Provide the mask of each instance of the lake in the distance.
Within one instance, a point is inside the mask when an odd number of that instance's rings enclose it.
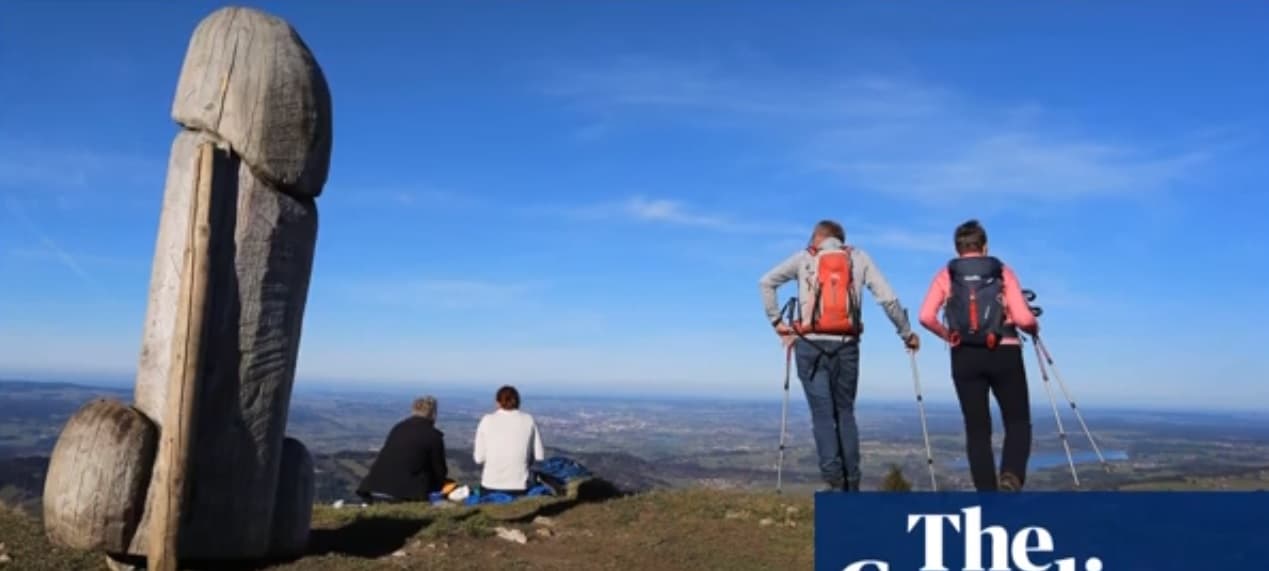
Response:
[[[1028,469],[1037,470],[1063,466],[1067,464],[1066,452],[1058,452],[1050,452],[1036,453],[1031,456],[1028,463]],[[1096,453],[1092,451],[1072,451],[1072,458],[1076,464],[1097,463],[1098,459]],[[1129,457],[1126,451],[1114,450],[1104,450],[1103,454],[1107,462],[1126,461]],[[968,461],[963,458],[951,463],[952,467],[960,469],[968,469]]]

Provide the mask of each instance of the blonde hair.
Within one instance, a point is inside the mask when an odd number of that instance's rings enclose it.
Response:
[[[414,400],[412,404],[412,412],[415,416],[419,416],[431,420],[435,420],[437,411],[437,400],[433,397],[429,395]]]

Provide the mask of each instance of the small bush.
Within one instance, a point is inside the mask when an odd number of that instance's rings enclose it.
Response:
[[[897,464],[892,464],[889,471],[884,478],[881,487],[881,491],[900,492],[904,492],[911,491],[912,485],[903,474],[901,469]]]

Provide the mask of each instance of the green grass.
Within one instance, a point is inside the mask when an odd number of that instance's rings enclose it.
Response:
[[[576,486],[567,498],[537,498],[508,505],[435,507],[425,504],[377,505],[364,508],[316,506],[308,555],[293,561],[252,565],[252,570],[301,571],[431,569],[492,569],[561,570],[588,569],[731,570],[805,569],[813,565],[813,518],[811,497],[696,489],[665,491],[608,499]],[[101,555],[75,553],[49,547],[36,521],[7,512],[0,516],[0,540],[22,545],[21,551],[10,551],[16,562],[12,569],[104,569]],[[529,539],[526,544],[513,543],[494,536],[497,527],[519,529]],[[537,515],[553,519],[552,525],[534,524]]]
[[[4,544],[4,552],[12,559],[9,563],[0,567],[7,570],[39,571],[86,570],[105,569],[103,556],[89,553],[81,553],[49,545],[39,522],[30,516],[11,507],[0,504],[0,543]]]

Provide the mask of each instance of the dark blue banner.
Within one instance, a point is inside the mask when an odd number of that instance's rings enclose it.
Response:
[[[1016,494],[934,493],[818,493],[815,500],[815,568],[820,571],[1219,571],[1269,569],[1269,492],[1157,493],[1135,492],[1038,492]]]

